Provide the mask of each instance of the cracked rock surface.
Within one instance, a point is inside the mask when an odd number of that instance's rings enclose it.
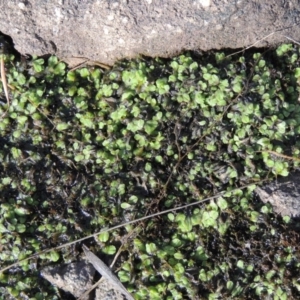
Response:
[[[286,36],[300,42],[300,29],[297,25],[300,21],[300,9],[298,1],[294,0],[289,1],[267,0],[183,0],[179,1],[145,0],[76,0],[72,1],[66,0],[43,1],[39,0],[14,0],[10,1],[1,1],[0,8],[1,12],[0,27],[2,33],[10,36],[13,40],[16,49],[22,54],[34,54],[38,55],[55,54],[67,61],[75,57],[83,57],[109,65],[120,59],[135,57],[139,54],[166,57],[173,56],[184,50],[203,50],[247,47],[261,39],[261,41],[254,46],[258,47],[274,45],[287,40]]]
[[[95,271],[94,267],[89,263],[85,261],[76,262],[59,266],[51,266],[47,267],[42,270],[41,275],[51,283],[61,289],[72,294],[77,298],[81,296],[85,291],[91,288]],[[90,299],[89,296],[81,300],[86,300]]]
[[[260,188],[258,186],[255,191],[262,201],[266,203],[268,202],[272,205],[275,212],[284,216],[289,216],[294,217],[300,215],[300,172],[296,172],[291,174],[287,177],[280,177],[276,182],[272,182]]]

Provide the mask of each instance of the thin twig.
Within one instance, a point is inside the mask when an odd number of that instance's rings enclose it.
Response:
[[[271,36],[275,33],[277,32],[275,31],[257,41],[249,46],[239,51],[238,51],[226,56],[226,58],[232,56],[236,54],[238,54],[245,51],[245,50],[249,49],[253,47],[260,42],[266,39]]]
[[[95,66],[95,65],[100,67],[101,68],[108,70],[111,69],[111,66],[95,61],[93,61],[87,58],[83,57],[73,57],[75,58],[84,59],[86,60],[81,63],[80,63],[74,67],[69,70],[70,71],[74,71],[79,68],[83,67],[85,65]]]
[[[300,45],[300,43],[289,37],[284,35],[281,35],[288,39],[297,44]]]
[[[257,44],[271,36],[276,33],[290,40],[299,45],[300,45],[300,43],[296,41],[291,38],[280,33],[279,32],[283,31],[289,28],[283,28],[272,32],[269,34],[258,40],[254,43],[247,47],[239,51],[238,51],[226,56],[227,57],[234,56],[232,55],[238,54],[245,51],[245,50],[249,49],[253,47]],[[294,24],[291,28],[297,25],[299,24]]]
[[[10,103],[9,99],[7,83],[5,70],[4,63],[4,59],[5,58],[1,57],[1,79],[2,81],[5,94],[8,104],[9,106],[10,104]]]
[[[42,254],[48,253],[52,251],[58,250],[68,246],[76,244],[76,243],[84,241],[90,238],[96,237],[100,234],[104,232],[108,232],[124,227],[124,226],[132,224],[152,218],[158,216],[183,209],[203,203],[217,198],[225,194],[225,193],[232,192],[250,187],[250,186],[267,181],[269,179],[264,179],[233,189],[230,191],[224,191],[217,194],[213,196],[191,203],[181,206],[162,211],[133,220],[108,228],[105,228],[95,233],[76,240],[50,249],[46,249],[14,263],[4,268],[0,269],[0,273],[10,269],[17,266],[23,262],[37,257]]]
[[[265,150],[261,151],[257,151],[255,152],[261,153],[265,152],[273,155],[279,157],[284,158],[289,160],[300,161],[300,158],[288,156],[274,151],[268,150]]]
[[[0,59],[1,78],[2,83],[3,87],[7,102],[8,106],[7,110],[5,112],[1,117],[2,117],[6,114],[9,109],[10,105],[10,101],[9,99],[7,83],[5,69],[4,65],[4,61],[3,54]]]
[[[102,277],[94,284],[85,292],[78,298],[76,299],[79,300],[83,300],[96,288],[104,281],[104,277]]]
[[[88,59],[85,60],[85,61],[77,65],[69,70],[69,72],[75,71],[75,70],[84,66],[84,64],[85,66],[88,61]]]

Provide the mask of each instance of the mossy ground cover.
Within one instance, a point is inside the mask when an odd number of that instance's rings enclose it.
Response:
[[[280,176],[286,176],[300,164],[296,159],[287,159],[282,156],[299,157],[300,110],[299,99],[300,64],[298,47],[288,44],[264,53],[249,51],[241,55],[228,56],[221,52],[199,55],[188,53],[169,60],[144,58],[119,62],[107,72],[95,67],[68,71],[66,65],[53,56],[46,59],[33,57],[26,68],[11,55],[5,55],[11,102],[7,103],[3,94],[0,100],[0,159],[0,260],[3,267],[36,253],[86,236],[105,228],[157,212],[195,202],[220,192],[226,192],[215,200],[183,210],[156,217],[107,233],[100,234],[96,240],[91,239],[85,243],[96,253],[112,257],[122,245],[123,251],[119,259],[117,275],[136,299],[258,299],[269,296],[275,299],[297,299],[300,295],[299,271],[300,267],[298,220],[274,215],[271,206],[262,204],[255,196],[254,188],[264,180],[273,180]],[[38,256],[0,274],[0,299],[59,299],[61,293],[39,276],[42,266],[62,264],[78,259],[82,252],[79,242],[75,247],[67,247]],[[252,183],[248,189],[235,189]]]

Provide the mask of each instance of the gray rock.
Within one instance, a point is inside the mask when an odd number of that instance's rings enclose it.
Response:
[[[76,298],[81,296],[85,291],[91,288],[94,275],[95,271],[94,267],[89,263],[85,261],[80,261],[61,266],[47,267],[42,270],[41,275],[51,283],[61,289],[74,295]],[[82,300],[89,299],[88,297]]]
[[[183,50],[196,49],[206,50],[213,49],[246,47],[260,40],[256,47],[273,45],[288,40],[284,36],[300,41],[300,29],[298,25],[300,18],[300,8],[297,1],[259,0],[182,0],[178,1],[144,0],[52,0],[12,0],[0,2],[0,9],[1,13],[0,24],[1,32],[12,37],[16,49],[23,54],[55,54],[66,60],[76,57],[84,57],[107,64],[113,64],[117,59],[134,57],[140,54],[151,56],[169,57],[179,53]]]
[[[275,212],[284,216],[291,216],[291,217],[300,215],[300,172],[295,172],[287,177],[283,177],[279,178],[276,182],[273,182],[262,187],[261,188],[257,187],[255,191],[262,201],[266,203],[268,202],[272,205]]]
[[[98,286],[96,289],[96,291],[95,300],[124,300],[125,297],[117,290],[106,280],[102,280],[102,281]]]

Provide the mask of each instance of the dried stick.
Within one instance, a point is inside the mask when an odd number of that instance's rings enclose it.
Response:
[[[275,31],[257,41],[249,46],[239,51],[238,51],[226,56],[227,57],[229,57],[239,53],[244,52],[244,51],[253,47],[260,42],[266,39],[271,36],[275,33],[277,32]]]
[[[299,161],[300,161],[300,158],[289,156],[273,151],[269,150],[265,150],[261,151],[257,151],[257,153],[263,153],[263,152],[271,154],[275,156],[290,160]]]
[[[4,64],[4,61],[3,54],[0,59],[1,78],[2,83],[3,87],[7,102],[8,106],[8,107],[6,111],[1,117],[3,117],[7,112],[9,108],[10,104],[8,92],[8,90],[6,76]]]
[[[106,279],[118,290],[127,297],[128,300],[135,300],[132,296],[126,289],[116,276],[112,273],[111,269],[100,259],[94,254],[84,245],[83,244],[83,249],[88,259],[97,271]]]
[[[110,263],[110,267],[111,269],[114,265],[116,261],[121,253],[123,249],[124,244],[126,243],[130,235],[131,237],[132,233],[133,232],[129,233],[128,233],[125,238],[125,241],[123,241],[121,246],[120,246],[118,251],[114,257],[114,258],[111,264]],[[77,300],[82,300],[86,298],[93,289],[94,289],[103,281],[104,277],[102,276],[95,284],[81,295]]]

